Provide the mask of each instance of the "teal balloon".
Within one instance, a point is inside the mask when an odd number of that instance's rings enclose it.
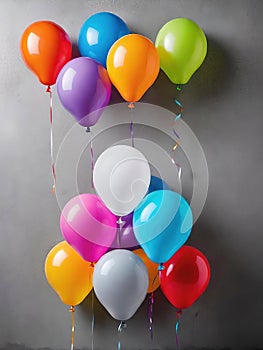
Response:
[[[169,260],[180,247],[186,242],[190,235],[193,223],[193,218],[192,211],[187,201],[179,194],[170,190],[159,190],[149,193],[135,210],[133,217],[133,229],[137,240],[149,258],[156,263],[163,263]]]

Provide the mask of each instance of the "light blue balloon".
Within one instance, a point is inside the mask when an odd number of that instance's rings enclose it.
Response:
[[[130,34],[130,30],[122,19],[116,15],[112,13],[108,12],[101,12],[93,15],[86,20],[82,26],[80,32],[78,42],[78,47],[81,55],[86,56],[92,58],[96,60],[106,68],[106,59],[109,51],[114,42],[120,38],[125,35]]]
[[[133,229],[137,240],[149,258],[156,263],[163,263],[169,260],[174,254],[187,240],[191,232],[193,221],[192,211],[186,200],[178,193],[168,190],[160,190],[149,193],[135,210],[133,217]]]

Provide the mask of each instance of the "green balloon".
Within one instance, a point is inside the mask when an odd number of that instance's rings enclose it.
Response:
[[[201,65],[207,53],[207,41],[204,33],[200,27],[196,23],[189,19],[183,18],[176,18],[166,23],[160,30],[156,38],[155,45],[159,55],[161,68],[172,82],[176,84],[183,84],[187,83],[193,74]]]

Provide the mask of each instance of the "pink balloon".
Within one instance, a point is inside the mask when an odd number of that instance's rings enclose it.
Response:
[[[60,226],[62,234],[66,241],[86,260],[91,262],[95,262],[99,260],[101,256],[105,254],[115,239],[117,227],[115,215],[111,213],[98,196],[93,194],[82,194],[73,198],[67,203],[62,211],[60,219]]]

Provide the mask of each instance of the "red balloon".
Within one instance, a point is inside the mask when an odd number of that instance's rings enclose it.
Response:
[[[187,308],[193,304],[204,292],[209,284],[210,276],[210,267],[207,258],[197,249],[190,246],[183,246],[164,264],[164,268],[161,272],[161,289],[163,293],[172,305],[179,309]]]

